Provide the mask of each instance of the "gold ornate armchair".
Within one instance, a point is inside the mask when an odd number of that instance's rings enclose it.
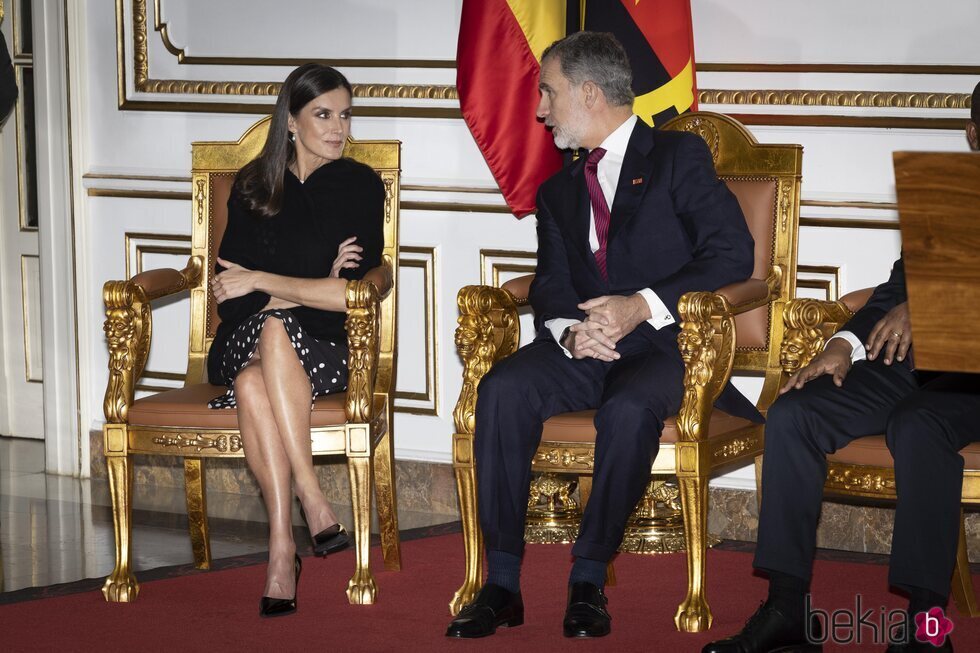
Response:
[[[776,396],[780,382],[779,348],[782,338],[781,308],[795,293],[797,235],[802,149],[800,145],[762,145],[737,121],[716,113],[691,113],[672,120],[663,129],[692,131],[707,141],[718,173],[738,198],[755,241],[755,264],[752,279],[712,292],[690,292],[681,298],[678,309],[683,321],[679,344],[686,368],[684,397],[680,415],[667,420],[651,475],[676,475],[679,481],[688,554],[689,589],[674,618],[678,630],[693,632],[709,629],[712,617],[704,591],[708,480],[719,471],[751,461],[763,448],[763,427],[713,410],[713,403],[734,371],[765,377],[758,407],[764,412]],[[453,614],[471,600],[482,584],[482,541],[477,512],[473,440],[478,383],[493,363],[517,350],[519,339],[518,306],[526,304],[531,275],[511,280],[500,288],[470,285],[458,291],[459,321],[455,340],[464,365],[463,387],[454,412],[453,458],[462,518],[466,559],[465,580],[449,604]],[[578,474],[581,504],[588,500],[594,452],[594,410],[556,415],[545,422],[542,441],[532,463],[535,471]]]
[[[105,328],[109,349],[109,379],[104,402],[104,450],[107,462],[115,530],[116,566],[102,588],[106,601],[134,601],[140,589],[131,567],[131,488],[134,465],[130,454],[151,454],[183,457],[188,515],[195,562],[198,568],[210,568],[211,558],[206,505],[204,460],[213,457],[243,457],[235,410],[210,410],[206,402],[222,392],[222,387],[206,383],[206,356],[219,321],[209,282],[217,252],[227,221],[227,202],[236,172],[262,150],[268,130],[269,117],[253,125],[238,142],[202,142],[193,144],[192,255],[184,270],[160,269],[143,272],[126,281],[108,281],[104,286]],[[351,604],[373,604],[378,590],[369,568],[369,556],[372,479],[375,483],[385,569],[400,569],[400,547],[395,496],[391,395],[394,391],[400,152],[399,141],[349,141],[345,155],[372,166],[380,175],[386,188],[383,264],[369,275],[383,281],[381,290],[369,280],[348,282],[346,293],[349,355],[349,384],[347,393],[317,398],[312,415],[313,455],[343,455],[347,457],[356,543],[356,569],[346,591]],[[152,323],[151,300],[189,290],[191,312],[188,361],[184,387],[136,399],[133,393],[149,354]]]
[[[782,313],[785,324],[784,340],[781,347],[781,363],[786,374],[792,374],[806,365],[823,349],[827,339],[843,326],[870,298],[873,289],[864,289],[847,294],[838,301],[827,301],[805,298],[795,299],[788,303]],[[852,500],[864,499],[894,501],[896,496],[894,463],[883,434],[854,440],[828,457],[828,473],[824,488],[825,497]],[[967,549],[965,525],[961,518],[960,536],[952,585],[952,594],[960,613],[971,617],[980,616],[971,576]],[[964,461],[964,476],[961,502],[967,505],[980,505],[980,443],[972,443],[961,451]],[[756,457],[757,495],[762,496],[761,476],[764,456]]]

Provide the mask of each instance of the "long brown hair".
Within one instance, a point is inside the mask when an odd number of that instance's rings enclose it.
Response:
[[[307,104],[324,93],[343,87],[352,95],[352,86],[343,74],[331,67],[309,62],[297,68],[289,74],[282,86],[278,95],[266,142],[260,154],[240,170],[236,179],[236,186],[246,206],[253,212],[262,217],[271,217],[279,213],[282,205],[284,171],[296,158],[295,144],[289,139],[288,120],[290,115],[295,115]]]

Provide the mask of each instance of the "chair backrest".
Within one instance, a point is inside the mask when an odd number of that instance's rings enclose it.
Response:
[[[738,200],[755,243],[755,262],[752,277],[769,281],[770,287],[778,290],[778,300],[766,307],[760,307],[736,317],[737,331],[735,370],[761,372],[777,381],[780,374],[779,352],[783,331],[782,311],[784,304],[795,296],[802,155],[802,146],[790,144],[759,144],[748,130],[734,119],[710,112],[681,114],[664,125],[662,129],[693,132],[704,139],[712,155],[718,175],[727,184]],[[774,396],[760,397],[760,406],[767,407]]]
[[[236,172],[260,153],[265,143],[271,118],[266,116],[249,128],[237,142],[196,142],[192,144],[192,255],[201,256],[205,263],[201,284],[191,290],[191,320],[188,367],[185,383],[199,383],[205,380],[206,356],[220,320],[210,285],[218,249],[227,224],[227,204]],[[383,262],[391,268],[393,286],[382,303],[380,350],[378,381],[392,378],[392,355],[396,336],[395,315],[397,291],[400,141],[359,141],[349,138],[345,151],[346,156],[370,166],[380,175],[385,187]]]

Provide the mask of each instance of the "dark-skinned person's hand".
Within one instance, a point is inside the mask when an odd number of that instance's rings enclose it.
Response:
[[[823,352],[817,355],[809,364],[792,375],[780,390],[780,395],[795,389],[800,389],[807,383],[823,375],[832,375],[836,386],[841,387],[846,376],[850,370],[852,346],[842,338],[835,338],[828,342]]]
[[[867,356],[868,360],[874,360],[883,353],[883,362],[888,366],[895,360],[904,361],[912,342],[912,337],[908,306],[906,301],[892,308],[873,328],[866,344]]]

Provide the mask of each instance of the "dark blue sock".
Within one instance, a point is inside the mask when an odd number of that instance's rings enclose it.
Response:
[[[520,581],[521,557],[507,552],[496,550],[487,550],[487,557],[488,571],[487,584],[492,583],[500,586],[513,593],[520,592]]]
[[[596,586],[600,589],[604,588],[606,576],[607,562],[577,557],[572,568],[569,580],[570,585],[577,582],[587,582]]]

